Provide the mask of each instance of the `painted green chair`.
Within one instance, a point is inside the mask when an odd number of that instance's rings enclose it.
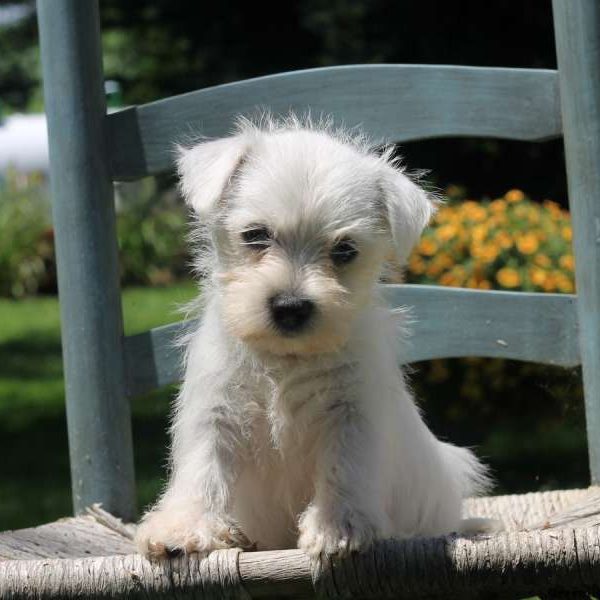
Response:
[[[134,553],[131,538],[136,510],[129,398],[178,379],[178,355],[170,346],[177,327],[160,328],[135,337],[123,337],[112,181],[136,179],[172,168],[172,143],[191,129],[210,137],[228,133],[233,117],[267,105],[275,113],[293,110],[329,113],[351,125],[360,123],[368,133],[397,141],[446,136],[480,136],[539,141],[564,135],[577,263],[577,295],[538,295],[390,285],[386,292],[393,305],[414,305],[418,318],[410,360],[478,355],[583,367],[592,485],[600,480],[600,3],[596,0],[553,0],[559,71],[408,65],[363,65],[292,72],[206,89],[106,115],[97,0],[38,0],[38,7],[51,156],[51,176],[58,265],[74,509],[77,516],[35,528],[0,534],[0,598],[146,597],[267,598],[333,598],[518,597],[537,593],[547,597],[584,597],[600,589],[600,494],[594,489],[466,500],[466,512],[503,518],[507,531],[490,537],[467,539],[454,537],[380,542],[369,552],[343,560],[326,558],[311,563],[299,550],[246,553],[231,550],[214,552],[206,560],[180,558],[154,565]]]

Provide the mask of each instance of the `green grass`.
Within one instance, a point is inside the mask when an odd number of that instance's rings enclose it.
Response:
[[[61,353],[58,299],[51,297],[39,297],[16,301],[0,299],[0,453],[4,458],[0,481],[0,530],[22,527],[58,518],[71,512],[70,483]],[[164,473],[168,406],[173,390],[165,389],[134,400],[132,404],[139,505],[144,506],[157,495]],[[195,294],[194,284],[183,284],[166,288],[145,288],[124,290],[123,307],[126,333],[130,334],[178,320],[177,306],[190,300]]]

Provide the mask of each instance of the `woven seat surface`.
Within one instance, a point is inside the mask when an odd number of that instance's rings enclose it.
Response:
[[[86,515],[64,519],[45,525],[0,534],[0,597],[4,598],[155,597],[179,597],[184,591],[197,598],[310,597],[335,598],[378,598],[463,597],[466,589],[484,594],[502,587],[506,593],[527,593],[563,587],[568,593],[600,589],[600,488],[581,489],[468,499],[464,504],[464,516],[493,518],[503,522],[505,532],[465,538],[454,535],[438,538],[378,542],[371,551],[343,560],[328,557],[312,561],[299,550],[240,552],[236,549],[216,551],[203,560],[193,555],[153,564],[135,553],[133,542],[134,526],[123,523],[97,506],[91,507]]]

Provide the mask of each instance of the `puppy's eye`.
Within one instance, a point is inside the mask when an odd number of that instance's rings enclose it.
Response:
[[[250,246],[254,249],[261,250],[269,246],[272,239],[272,234],[265,226],[256,226],[242,232],[242,237],[244,244]]]
[[[348,238],[343,238],[336,243],[331,249],[330,256],[335,265],[344,265],[353,261],[358,254],[358,249],[357,249],[354,241]]]

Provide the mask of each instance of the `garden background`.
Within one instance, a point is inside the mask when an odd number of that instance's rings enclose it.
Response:
[[[145,102],[215,84],[286,70],[338,64],[385,62],[463,64],[494,66],[556,68],[550,2],[509,3],[502,0],[450,2],[425,0],[306,0],[278,4],[276,9],[236,0],[219,3],[155,0],[102,0],[101,5],[106,78],[119,83],[108,102],[114,106]],[[562,145],[561,140],[535,144],[482,139],[447,139],[404,144],[400,149],[409,168],[430,170],[429,184],[447,195],[447,201],[411,258],[406,280],[454,286],[563,293],[574,292],[573,262]],[[15,528],[54,519],[70,512],[69,472],[51,219],[45,174],[8,170],[0,174],[0,456],[0,528]],[[495,471],[498,493],[571,487],[588,484],[585,431],[580,372],[516,362],[473,358],[430,362],[412,366],[412,381],[433,431],[454,442],[476,446]],[[176,308],[197,293],[188,273],[187,217],[170,175],[117,186],[118,229],[121,252],[126,334],[179,319]],[[43,111],[34,4],[22,2],[0,3],[0,113]],[[155,498],[164,476],[169,403],[174,387],[133,400],[133,421],[140,508]]]

